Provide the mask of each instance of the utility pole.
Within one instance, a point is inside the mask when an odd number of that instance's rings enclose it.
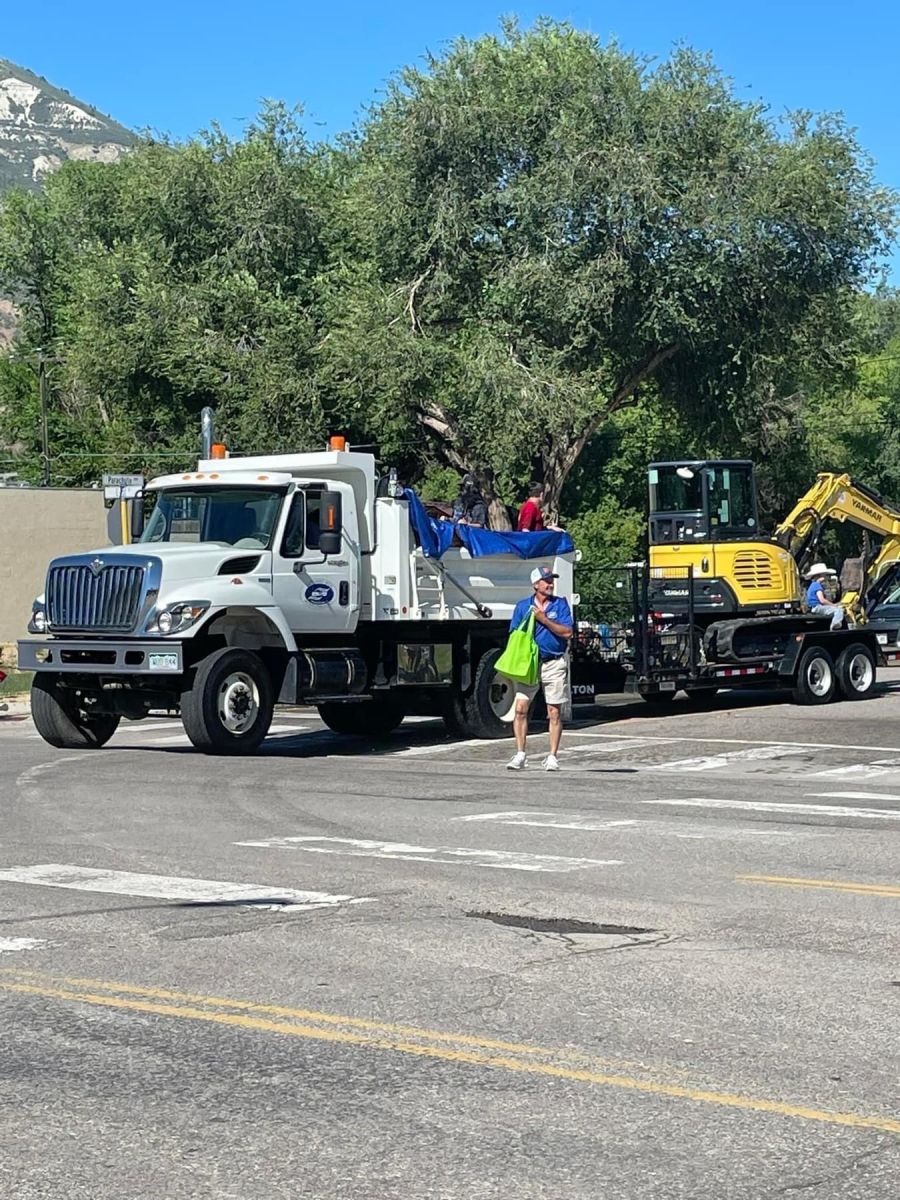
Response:
[[[49,445],[49,428],[48,411],[49,407],[48,384],[46,365],[46,358],[43,348],[37,350],[38,360],[39,393],[40,401],[42,454],[41,477],[41,487],[50,487],[51,479]]]

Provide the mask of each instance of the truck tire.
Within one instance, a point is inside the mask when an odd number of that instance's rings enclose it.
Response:
[[[815,705],[827,703],[833,699],[836,689],[836,680],[833,660],[827,650],[813,646],[804,651],[800,658],[795,677],[793,696],[795,703],[806,705]]]
[[[469,695],[457,698],[449,722],[445,712],[445,722],[450,732],[472,738],[490,739],[505,738],[511,735],[515,704],[515,685],[513,681],[495,672],[494,665],[503,651],[503,647],[491,647],[481,656],[475,668],[473,688]]]
[[[403,720],[404,712],[396,698],[390,695],[377,696],[370,702],[329,702],[318,705],[319,715],[328,728],[337,733],[361,737],[380,738],[385,737],[398,727]]]
[[[870,649],[862,643],[853,643],[842,651],[834,665],[838,688],[842,697],[848,700],[861,700],[869,698],[873,693],[876,680],[875,659]]]
[[[97,749],[103,747],[115,733],[120,721],[119,715],[88,712],[80,706],[78,691],[61,687],[56,674],[40,672],[34,676],[31,691],[31,708],[32,718],[39,733],[48,744],[60,749]]]
[[[268,733],[274,709],[274,694],[271,678],[261,658],[252,651],[226,647],[215,650],[199,662],[181,697],[182,723],[191,742],[199,751],[214,755],[239,755],[251,753],[257,749]]]

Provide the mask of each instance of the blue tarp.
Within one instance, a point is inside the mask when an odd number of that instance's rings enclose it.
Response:
[[[452,544],[455,534],[473,557],[478,557],[502,554],[513,554],[524,559],[550,558],[573,551],[574,545],[568,532],[545,531],[541,532],[499,532],[446,520],[436,520],[428,516],[418,495],[412,489],[404,488],[404,496],[409,504],[411,522],[426,558],[440,558]]]

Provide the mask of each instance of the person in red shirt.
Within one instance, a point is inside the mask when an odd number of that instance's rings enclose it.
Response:
[[[539,483],[534,483],[529,486],[528,497],[520,508],[517,521],[517,530],[528,532],[544,531],[545,527],[541,505],[543,497],[543,488]]]

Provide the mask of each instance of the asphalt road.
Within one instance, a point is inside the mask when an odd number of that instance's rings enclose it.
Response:
[[[508,743],[448,743],[438,723],[412,722],[380,748],[328,733],[311,714],[288,712],[256,759],[229,761],[194,754],[174,721],[125,725],[103,752],[54,752],[24,719],[0,718],[0,1196],[26,1200],[177,1200],[558,1198],[562,1200],[754,1200],[798,1194],[845,1200],[895,1198],[900,1177],[900,936],[900,693],[891,682],[872,701],[802,710],[766,697],[728,699],[701,713],[680,702],[662,717],[632,703],[599,711],[567,734],[558,776],[540,771],[541,736],[525,773],[507,772]]]

